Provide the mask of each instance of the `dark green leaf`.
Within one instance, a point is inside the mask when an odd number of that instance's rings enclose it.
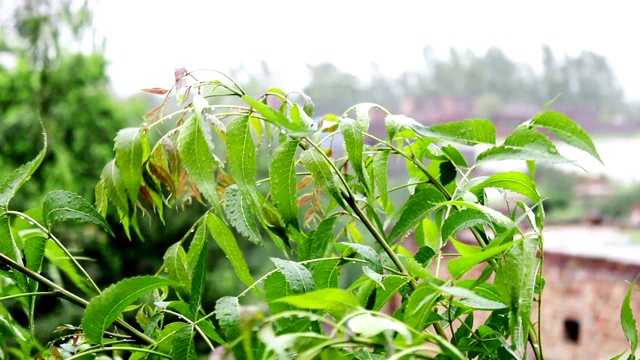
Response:
[[[139,190],[142,180],[142,165],[145,157],[144,150],[146,143],[146,134],[139,128],[125,128],[118,132],[115,139],[114,149],[116,154],[115,160],[116,164],[122,175],[126,190],[129,196],[130,203],[135,204],[138,196]]]
[[[344,255],[347,248],[351,249],[361,256],[361,257],[372,265],[374,271],[375,271],[381,275],[383,270],[382,265],[380,258],[375,250],[369,246],[361,244],[346,242],[341,242],[334,245],[337,250]]]
[[[101,175],[101,179],[104,183],[104,187],[106,198],[115,206],[119,216],[119,218],[122,223],[128,237],[130,238],[129,229],[130,222],[129,207],[129,202],[126,194],[125,185],[120,172],[113,159],[104,167]]]
[[[382,204],[385,208],[389,202],[388,183],[388,165],[390,150],[385,149],[377,152],[373,159],[373,170],[375,182],[375,186],[377,187],[380,200]]]
[[[9,218],[7,214],[2,214],[0,217],[0,253],[1,253],[10,258],[22,266],[23,264],[21,253],[12,234],[10,224]],[[21,273],[16,271],[12,271],[11,276],[17,283],[20,288],[24,291],[27,291],[27,284],[25,276]]]
[[[458,211],[452,213],[447,217],[442,226],[442,239],[448,239],[452,236],[455,236],[459,231],[481,225],[493,226],[491,220],[483,213],[477,210],[471,209],[466,209]]]
[[[441,147],[441,149],[440,149],[450,161],[458,167],[464,168],[468,167],[467,163],[465,159],[458,149],[450,145],[448,145]]]
[[[250,205],[242,196],[236,185],[235,184],[230,186],[226,189],[224,197],[225,203],[225,214],[231,225],[243,236],[253,243],[259,245],[263,243]]]
[[[294,226],[295,228],[299,228],[299,210],[296,203],[296,195],[295,156],[299,141],[295,140],[290,140],[280,145],[274,153],[270,169],[272,197],[276,208],[280,213],[285,224]]]
[[[271,258],[271,260],[285,277],[286,281],[291,289],[295,293],[305,293],[315,289],[314,281],[311,273],[304,266],[292,261],[275,258]]]
[[[518,193],[527,197],[536,203],[540,202],[541,200],[540,196],[537,190],[536,185],[526,174],[519,172],[503,172],[491,176],[485,180],[469,189],[470,191],[475,192],[487,188],[499,188],[509,190]]]
[[[190,310],[195,314],[198,312],[204,291],[205,283],[206,285],[207,268],[206,264],[208,249],[206,242],[202,247],[195,266],[192,271],[191,280],[192,278],[189,299]]]
[[[341,186],[336,174],[332,170],[326,159],[321,155],[315,149],[311,148],[303,152],[300,157],[300,160],[311,173],[316,181],[323,187],[326,192],[334,198],[339,205],[345,209],[348,209],[342,196],[342,191]]]
[[[209,126],[204,124],[200,115],[193,115],[185,120],[180,129],[177,142],[178,151],[183,165],[187,170],[190,178],[204,196],[212,205],[216,206],[219,202],[219,198],[216,190],[217,184],[214,169],[219,163],[214,156],[208,140],[206,138],[206,133],[202,126]]]
[[[191,241],[187,254],[188,264],[188,268],[193,271],[195,268],[198,261],[201,253],[206,246],[208,242],[207,241],[206,225],[201,223],[200,223],[195,230],[193,238]]]
[[[299,308],[324,310],[331,314],[339,319],[349,312],[357,309],[359,305],[356,299],[348,292],[344,290],[335,288],[326,288],[298,295],[286,296],[275,301],[280,302],[284,302],[295,306]]]
[[[472,119],[430,126],[426,126],[416,123],[411,124],[411,128],[416,131],[419,135],[426,137],[450,141],[467,145],[473,145],[481,143],[490,144],[495,144],[496,138],[496,133],[494,125],[491,121],[483,119]]]
[[[68,191],[60,190],[49,192],[44,198],[42,214],[44,223],[47,228],[57,222],[67,221],[88,223],[97,225],[101,227],[110,234],[114,235],[108,223],[103,217],[92,205],[79,195]]]
[[[409,298],[404,314],[404,320],[407,325],[420,332],[426,327],[429,314],[434,312],[433,307],[440,293],[438,289],[434,288],[430,283],[423,282],[415,289]]]
[[[243,116],[235,119],[228,125],[227,132],[227,141],[228,159],[232,176],[233,176],[239,189],[246,201],[253,205],[254,194],[257,192],[255,181],[257,172],[256,157],[256,149],[249,125],[249,116]]]
[[[184,326],[177,330],[173,337],[171,354],[174,359],[189,360],[197,360],[198,358],[196,353],[195,344],[195,339],[194,328],[191,326]]]
[[[298,294],[290,288],[289,283],[281,272],[276,272],[268,277],[265,281],[264,288],[269,304],[269,308],[273,314],[296,309],[292,305],[285,303],[274,301],[287,296]],[[290,318],[279,319],[276,323],[279,333],[296,332],[302,331],[308,327],[310,323],[309,318],[303,318],[294,317]]]
[[[363,132],[362,125],[355,120],[345,117],[340,119],[340,128],[344,137],[344,146],[350,162],[358,178],[365,188],[368,187],[369,182],[364,169],[363,160],[364,137]]]
[[[126,279],[107,288],[102,293],[91,300],[86,309],[82,321],[82,327],[86,337],[91,341],[95,343],[101,344],[104,331],[120,316],[125,309],[140,297],[152,291],[161,287],[175,285],[173,281],[166,279],[153,276],[141,276]]]
[[[208,213],[206,219],[207,225],[209,230],[217,244],[223,251],[231,263],[239,279],[248,286],[251,286],[254,282],[242,252],[238,245],[234,236],[225,223],[212,213]]]
[[[452,260],[447,263],[447,268],[452,276],[456,279],[458,279],[472,268],[481,263],[513,246],[513,242],[509,242],[496,247],[491,248],[472,255],[460,257]]]
[[[401,210],[399,219],[392,229],[388,237],[388,242],[392,243],[418,225],[418,223],[432,212],[436,207],[437,203],[445,199],[442,194],[434,188],[429,187],[414,194],[409,198]]]
[[[226,296],[217,300],[215,306],[215,315],[223,334],[228,343],[240,336],[240,307],[237,297]]]
[[[564,141],[568,144],[584,151],[588,153],[602,163],[602,161],[589,135],[576,123],[565,115],[554,111],[547,111],[539,114],[532,119],[531,125],[549,130],[560,139]]]
[[[317,289],[332,288],[338,288],[338,283],[340,268],[340,260],[336,258],[336,259],[327,260],[319,262],[313,269],[313,277],[314,283]]]
[[[392,275],[388,275],[383,279],[384,288],[380,287],[377,290],[376,295],[376,299],[375,304],[372,310],[379,311],[396,293],[400,288],[409,282],[409,278],[405,276]]]
[[[333,230],[335,224],[338,219],[338,216],[331,216],[324,219],[318,226],[311,237],[302,243],[299,249],[299,260],[302,261],[317,258],[324,257],[331,242],[334,239]]]
[[[421,246],[414,256],[414,258],[420,265],[425,266],[436,254],[434,250],[431,247],[427,246]]]
[[[177,242],[167,249],[163,257],[165,270],[167,271],[169,278],[179,284],[178,288],[179,292],[182,296],[189,296],[191,287],[191,269],[189,269],[187,256],[182,246],[181,242]]]
[[[516,129],[511,135],[507,137],[502,145],[490,148],[477,156],[477,164],[490,161],[511,160],[527,160],[554,163],[567,163],[571,161],[560,155],[555,146],[546,135],[529,128],[521,126]]]
[[[4,209],[6,210],[10,201],[14,196],[20,187],[27,181],[40,165],[45,155],[47,146],[47,137],[45,132],[43,130],[43,148],[34,159],[22,165],[6,178],[3,181],[0,185],[0,210]]]

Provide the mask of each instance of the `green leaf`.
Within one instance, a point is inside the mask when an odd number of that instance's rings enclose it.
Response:
[[[620,314],[621,322],[624,334],[630,345],[631,350],[631,354],[635,354],[638,344],[638,331],[636,322],[631,305],[631,300],[632,296],[635,286],[636,281],[634,281],[626,295],[622,305]]]
[[[383,317],[369,312],[365,312],[354,316],[349,319],[349,327],[353,332],[361,335],[367,338],[371,338],[379,334],[390,330],[395,331],[402,335],[407,342],[411,345],[412,339],[411,333],[405,324],[393,318]]]
[[[496,131],[492,122],[485,119],[471,119],[467,120],[429,126],[425,126],[416,122],[411,124],[411,128],[421,136],[454,142],[466,145],[473,145],[481,143],[488,144],[495,144],[496,138]]]
[[[227,342],[231,342],[240,336],[240,306],[237,297],[226,296],[217,300],[215,306],[215,316],[224,335]]]
[[[119,219],[122,224],[128,238],[131,239],[130,232],[131,219],[129,210],[130,208],[126,192],[125,185],[120,172],[113,159],[103,168],[101,175],[101,180],[104,184],[104,187],[106,198],[115,206],[119,216]]]
[[[151,276],[140,276],[126,279],[107,288],[99,295],[93,298],[89,303],[85,311],[82,321],[82,327],[86,337],[91,341],[98,344],[102,344],[102,336],[104,332],[122,313],[125,309],[140,297],[160,287],[176,285],[172,280]]]
[[[478,184],[468,189],[473,192],[479,191],[486,188],[498,188],[512,191],[518,193],[527,197],[536,203],[540,202],[541,198],[537,190],[536,185],[526,174],[519,172],[503,172],[491,176],[485,180]]]
[[[365,260],[372,265],[374,271],[375,271],[381,275],[383,271],[382,264],[377,252],[371,247],[366,245],[354,243],[346,242],[342,242],[334,245],[337,250],[342,254],[345,255],[345,251],[348,247],[357,253]]]
[[[324,310],[340,319],[348,313],[359,308],[357,300],[348,292],[344,290],[336,288],[326,288],[298,295],[287,296],[276,300],[278,302],[284,302],[290,304],[299,308],[310,309]]]
[[[378,151],[373,158],[373,170],[375,182],[382,205],[386,208],[389,202],[388,183],[388,164],[390,152],[389,148],[384,150]]]
[[[191,277],[189,303],[192,313],[196,314],[200,308],[205,285],[206,284],[207,268],[206,264],[208,247],[205,241],[205,243],[201,249],[196,265],[193,269]]]
[[[295,137],[303,137],[312,134],[314,130],[311,124],[300,122],[290,121],[285,115],[262,103],[254,99],[247,95],[243,95],[242,99],[264,117],[268,121],[283,129],[289,135]]]
[[[326,260],[319,262],[313,269],[313,277],[314,283],[317,289],[334,288],[338,288],[338,282],[340,270],[340,260],[336,258],[337,259]]]
[[[237,242],[233,234],[224,222],[212,213],[208,213],[206,219],[207,226],[214,239],[218,245],[226,255],[240,280],[248,286],[252,285],[254,281],[247,264],[244,258],[243,253],[239,247]]]
[[[499,246],[488,249],[472,255],[464,256],[451,260],[447,264],[447,268],[452,276],[456,279],[458,279],[472,268],[481,263],[513,246],[513,242],[509,242]]]
[[[428,218],[424,218],[417,226],[414,235],[417,244],[421,247],[427,246],[434,250],[440,249],[441,245],[441,232],[435,222]]]
[[[442,226],[442,239],[448,239],[452,236],[455,236],[459,231],[481,225],[487,225],[491,227],[493,225],[490,219],[485,214],[480,211],[472,209],[464,209],[464,210],[453,212],[447,217]]]
[[[104,218],[92,205],[79,195],[68,191],[60,190],[49,192],[45,197],[42,212],[44,225],[49,228],[53,223],[64,221],[80,222],[94,224],[100,226],[111,235],[114,235],[108,223]]]
[[[191,281],[191,272],[188,265],[188,259],[181,242],[177,242],[167,249],[163,257],[165,270],[167,271],[169,278],[179,284],[178,290],[181,295],[186,297],[190,295]]]
[[[539,114],[534,117],[531,122],[531,125],[543,128],[549,131],[568,144],[584,151],[588,153],[602,163],[601,159],[590,136],[576,123],[565,115],[554,111],[547,111]]]
[[[20,187],[27,181],[40,165],[46,153],[47,143],[47,137],[45,132],[43,130],[43,148],[34,159],[22,165],[6,178],[3,181],[0,185],[0,210],[6,210],[10,201],[14,196]]]
[[[315,284],[312,275],[307,268],[295,262],[276,258],[271,258],[271,260],[284,276],[286,281],[294,293],[304,293],[312,291],[315,289]]]
[[[508,306],[503,303],[484,298],[473,291],[465,288],[452,286],[441,286],[436,288],[442,293],[461,298],[456,301],[456,303],[473,310],[497,310],[506,308]]]
[[[187,325],[177,330],[173,337],[171,354],[174,359],[189,360],[197,360],[198,358],[196,353],[195,344],[195,337],[194,330],[193,326],[189,326]]]
[[[329,195],[331,195],[342,208],[347,209],[347,206],[342,196],[342,189],[336,174],[332,170],[332,169],[327,162],[328,160],[318,153],[316,149],[311,148],[303,152],[300,157],[300,160],[311,173],[314,178],[324,189]]]
[[[533,303],[533,299],[537,275],[540,261],[537,257],[538,247],[538,239],[534,237],[526,237],[521,240],[515,242],[513,246],[506,252],[505,260],[499,268],[496,273],[497,282],[503,285],[502,287],[508,289],[511,302],[510,332],[515,346],[518,351],[523,352],[526,346],[531,314]]]
[[[188,268],[193,271],[196,266],[202,251],[207,248],[208,241],[207,240],[206,225],[201,223],[196,228],[187,253],[187,258]]]
[[[384,289],[383,278],[383,276],[379,273],[378,273],[373,270],[368,266],[363,266],[362,269],[365,276],[372,280],[377,284]]]
[[[235,184],[230,186],[226,189],[224,197],[225,203],[225,214],[231,225],[243,236],[253,243],[258,245],[262,244],[262,239],[252,211],[251,206],[242,196],[236,185]]]
[[[272,314],[277,314],[284,311],[294,310],[293,306],[289,304],[275,301],[276,300],[288,296],[298,294],[290,288],[289,283],[281,272],[276,272],[269,276],[265,281],[264,288]],[[292,317],[279,319],[276,323],[279,333],[295,332],[299,332],[309,327],[311,321],[307,318]]]
[[[387,115],[385,119],[385,127],[388,137],[387,142],[391,142],[399,132],[405,129],[412,129],[416,127],[422,127],[415,119],[410,118],[403,115]]]
[[[40,272],[45,252],[45,248],[47,240],[48,239],[42,236],[32,236],[25,239],[23,251],[25,259],[25,263],[26,267],[36,272]]]
[[[180,128],[177,143],[178,150],[182,163],[187,170],[190,178],[204,196],[212,205],[217,206],[219,202],[219,198],[216,190],[217,184],[214,169],[219,163],[213,154],[212,150],[209,143],[206,138],[206,133],[203,128],[204,126],[201,115],[194,115],[186,119]]]
[[[419,332],[420,332],[426,328],[428,316],[434,312],[433,307],[440,294],[439,290],[426,282],[424,282],[419,284],[410,296],[404,313],[404,322],[409,326]]]
[[[450,145],[447,145],[440,148],[440,149],[444,154],[451,162],[453,164],[458,167],[465,168],[469,167],[464,157],[457,148]]]
[[[405,276],[389,275],[384,278],[383,283],[384,287],[378,287],[376,294],[376,299],[375,304],[372,310],[379,311],[396,293],[399,289],[409,282],[409,278]]]
[[[12,234],[9,218],[8,214],[2,214],[0,217],[0,252],[18,263],[18,264],[23,265],[22,256],[20,251]],[[20,288],[24,291],[27,291],[27,282],[25,276],[21,273],[16,271],[12,271],[11,276],[17,283]]]
[[[146,134],[139,128],[126,128],[120,130],[117,134],[115,140],[114,149],[116,154],[115,159],[116,164],[122,175],[126,190],[131,204],[135,204],[138,196],[139,190],[142,180],[142,166],[145,155],[146,136]]]
[[[235,180],[238,187],[246,201],[248,201],[253,204],[254,195],[257,191],[255,183],[257,171],[256,158],[256,150],[252,134],[250,129],[248,116],[243,116],[235,119],[229,123],[227,130],[227,143],[228,157],[231,173]]]
[[[344,137],[344,146],[348,156],[348,158],[358,178],[365,188],[367,188],[369,182],[366,176],[363,164],[363,160],[364,138],[362,126],[360,123],[355,120],[344,117],[340,119],[340,128]]]
[[[505,227],[510,228],[514,226],[514,221],[508,217],[498,211],[483,205],[478,204],[465,201],[447,201],[438,204],[439,206],[450,205],[456,206],[461,208],[474,209],[483,213],[487,216],[494,222],[501,226]]]
[[[419,222],[431,213],[444,198],[442,194],[434,188],[430,187],[417,192],[410,197],[400,211],[400,217],[392,229],[388,237],[388,242],[392,243],[418,225]]]
[[[302,243],[299,249],[299,260],[302,261],[317,258],[324,257],[331,242],[334,239],[333,230],[335,224],[338,219],[338,216],[331,216],[322,220],[322,221],[318,226],[311,237]]]
[[[520,125],[512,134],[507,137],[502,145],[490,148],[478,155],[477,160],[478,164],[490,161],[511,160],[527,160],[552,163],[567,163],[571,161],[560,155],[555,146],[547,136],[532,129]]]
[[[285,224],[294,226],[295,228],[299,228],[299,210],[297,206],[296,199],[297,190],[296,185],[295,156],[299,141],[295,140],[290,140],[281,144],[274,152],[270,168],[271,188],[272,197],[276,208],[280,213]]]

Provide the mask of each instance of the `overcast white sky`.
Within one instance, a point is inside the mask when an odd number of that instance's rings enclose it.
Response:
[[[302,88],[308,79],[306,65],[329,61],[346,71],[368,78],[372,62],[377,63],[386,75],[395,76],[408,69],[417,69],[423,64],[422,51],[427,44],[431,46],[444,58],[450,47],[473,50],[477,54],[483,54],[489,46],[499,46],[512,60],[529,63],[536,68],[540,68],[542,43],[550,45],[557,56],[576,55],[586,49],[607,57],[626,93],[627,99],[640,100],[640,65],[638,3],[634,1],[611,0],[607,1],[436,1],[351,1],[347,0],[301,1],[218,1],[100,0],[95,13],[96,25],[100,35],[106,38],[106,54],[111,63],[110,72],[114,88],[120,95],[130,95],[145,87],[168,87],[172,85],[174,68],[183,66],[188,69],[211,68],[225,71],[243,64],[248,68],[258,68],[260,61],[265,60],[278,78],[276,85],[290,91]]]

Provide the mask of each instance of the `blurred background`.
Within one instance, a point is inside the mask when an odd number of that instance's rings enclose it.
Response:
[[[546,281],[562,285],[554,296],[565,299],[573,293],[583,311],[567,315],[562,300],[554,309],[562,320],[549,332],[558,335],[557,354],[566,355],[584,348],[586,334],[623,333],[593,311],[600,296],[613,297],[597,292],[614,285],[604,283],[586,290],[580,277],[586,271],[618,283],[640,272],[640,191],[640,168],[636,158],[640,150],[640,52],[633,50],[640,27],[633,2],[613,0],[606,3],[470,1],[443,2],[389,1],[151,1],[0,0],[0,180],[40,151],[40,118],[48,134],[49,148],[43,165],[12,202],[13,209],[25,210],[37,205],[49,190],[66,189],[93,200],[94,187],[104,166],[113,156],[113,139],[120,128],[139,125],[143,114],[161,101],[138,89],[173,86],[175,68],[197,69],[210,68],[229,73],[254,95],[276,85],[286,91],[302,90],[314,99],[317,114],[340,113],[359,101],[375,102],[427,124],[479,117],[493,119],[502,137],[539,111],[544,104],[561,94],[551,107],[578,122],[594,139],[605,166],[570,148],[560,147],[560,152],[579,161],[585,170],[563,167],[541,167],[538,177],[550,226],[547,238],[551,275]],[[153,220],[143,221],[145,241],[126,241],[121,230],[114,240],[97,231],[67,227],[57,229],[72,250],[98,260],[102,268],[88,266],[102,287],[125,276],[154,272],[161,263],[164,250],[183,235],[194,215],[202,212],[197,205],[164,217],[175,219],[165,226]],[[223,274],[209,288],[209,300],[241,290],[226,264],[210,262],[211,270]],[[48,310],[67,304],[43,304],[41,319],[47,322]],[[78,321],[80,314],[69,306],[65,322]],[[43,327],[39,336],[45,341],[50,337],[51,328]],[[255,256],[253,269],[270,266]],[[592,303],[584,303],[585,295],[595,297]],[[617,308],[607,316],[616,319]]]

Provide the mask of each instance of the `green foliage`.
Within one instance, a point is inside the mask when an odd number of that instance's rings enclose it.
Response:
[[[184,107],[174,114],[163,116],[163,108],[156,109],[139,127],[122,129],[115,138],[115,159],[106,164],[96,188],[97,210],[71,192],[57,191],[45,197],[42,219],[29,218],[32,224],[24,225],[18,218],[27,214],[8,209],[9,200],[37,167],[38,158],[7,179],[0,195],[4,199],[0,221],[0,264],[13,270],[1,274],[15,283],[17,297],[29,297],[34,283],[54,290],[45,294],[60,296],[85,310],[79,329],[88,347],[74,347],[75,356],[101,352],[130,352],[135,360],[162,357],[194,359],[201,353],[214,351],[238,358],[376,358],[501,359],[507,357],[525,359],[531,350],[535,358],[542,359],[535,307],[541,300],[541,265],[543,204],[534,179],[526,173],[507,171],[486,177],[475,174],[479,164],[501,160],[524,160],[530,163],[566,161],[542,130],[554,131],[558,138],[599,158],[587,134],[575,123],[561,114],[542,112],[497,144],[495,128],[489,120],[475,119],[427,127],[369,102],[349,108],[343,116],[328,115],[314,122],[312,101],[305,95],[287,94],[275,87],[255,99],[228,78],[186,84],[189,73],[178,72],[178,82],[172,91],[154,90],[168,97],[177,92]],[[72,253],[52,233],[51,224],[60,221],[78,221],[110,231],[103,217],[109,207],[115,208],[126,231],[138,231],[138,218],[147,201],[160,217],[164,208],[185,208],[194,198],[201,212],[184,236],[166,247],[162,265],[155,274],[126,278],[101,291]],[[211,310],[203,298],[221,278],[207,279],[210,237],[227,259],[245,289],[241,293],[219,297]],[[69,275],[90,300],[40,275],[43,260]],[[265,264],[271,244],[283,253],[271,259],[270,271],[258,278],[249,268],[249,248],[260,253]],[[411,183],[390,189],[388,178],[399,175],[388,168],[390,156],[405,158]],[[369,135],[371,109],[385,112],[386,140]],[[506,214],[489,206],[486,189],[495,188],[525,197],[504,197]],[[475,159],[465,159],[455,144],[489,147]],[[632,336],[632,322],[627,305],[622,314],[624,329],[634,350],[637,342]],[[0,316],[8,322],[0,330],[27,339],[13,318]],[[447,274],[439,265],[449,243],[458,251],[446,264]],[[226,96],[244,100],[211,106],[206,99]],[[275,148],[271,162],[260,163],[258,151],[265,148]],[[55,359],[61,342],[54,342],[40,353]],[[478,311],[490,313],[483,323],[473,323]],[[462,278],[474,269],[482,274],[467,280]],[[176,113],[182,117],[172,127],[169,121]],[[35,305],[34,301],[21,303],[28,312]],[[182,95],[198,91],[191,103]],[[120,331],[129,336],[123,346]],[[419,248],[410,251],[414,237]],[[27,345],[22,354],[34,352]]]

